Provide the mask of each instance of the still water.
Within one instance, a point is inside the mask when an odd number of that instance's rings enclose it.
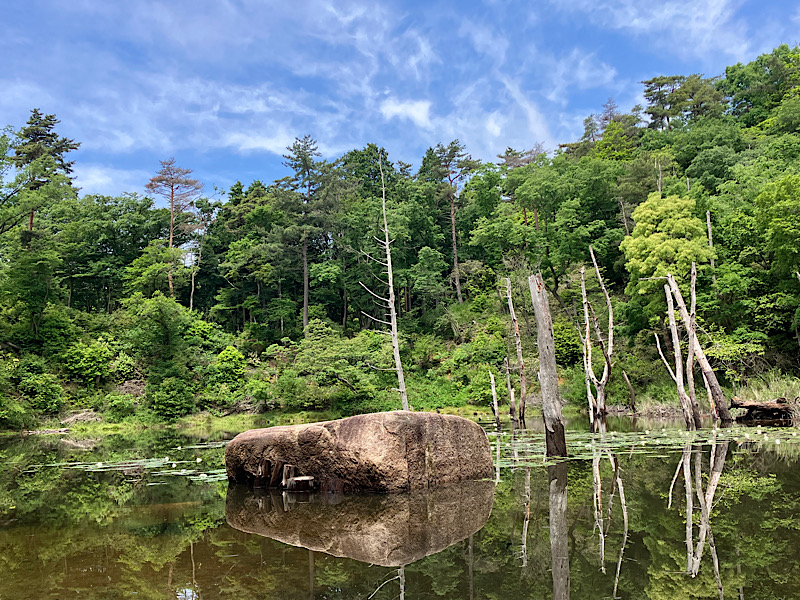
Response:
[[[228,487],[223,468],[224,440],[188,438],[173,430],[147,431],[134,438],[113,435],[91,441],[52,436],[0,437],[0,600],[89,598],[196,599],[333,599],[460,598],[659,599],[708,598],[755,599],[800,598],[800,476],[795,464],[800,454],[800,438],[794,428],[737,428],[688,434],[674,424],[618,422],[602,435],[568,431],[571,460],[557,464],[545,463],[540,432],[490,434],[497,463],[496,479],[423,494],[387,496],[317,496],[263,492]]]

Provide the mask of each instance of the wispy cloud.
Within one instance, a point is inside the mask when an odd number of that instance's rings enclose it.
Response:
[[[666,0],[658,3],[647,0],[557,0],[558,9],[583,12],[592,21],[606,27],[630,31],[638,35],[646,35],[656,33],[667,33],[668,37],[653,37],[651,41],[680,56],[702,56],[710,52],[720,52],[737,58],[747,55],[749,48],[747,22],[736,17],[736,10],[744,0],[708,0],[701,2],[694,0]]]
[[[568,101],[569,95],[574,89],[583,90],[610,86],[617,76],[617,72],[614,67],[598,59],[594,52],[584,52],[576,48],[561,58],[545,59],[549,66],[547,75],[550,83],[546,97],[552,101],[564,104]]]

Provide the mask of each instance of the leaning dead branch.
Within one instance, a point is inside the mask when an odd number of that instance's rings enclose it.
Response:
[[[703,374],[705,380],[710,390],[720,420],[724,423],[731,423],[732,419],[722,389],[698,339],[696,331],[691,331],[690,335],[693,341],[693,348],[694,352]],[[691,321],[690,315],[674,277],[668,273],[667,278],[668,284],[678,306],[684,326],[689,330]]]

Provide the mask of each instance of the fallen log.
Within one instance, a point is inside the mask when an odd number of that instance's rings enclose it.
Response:
[[[792,413],[800,408],[800,397],[793,399],[788,399],[784,397],[775,398],[775,400],[762,402],[749,400],[741,400],[734,396],[731,402],[731,408],[739,408],[746,409],[747,413],[738,419],[743,420],[776,419],[792,419]]]

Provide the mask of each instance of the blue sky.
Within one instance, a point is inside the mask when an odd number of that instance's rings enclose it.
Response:
[[[612,96],[623,111],[642,101],[640,80],[663,74],[722,74],[726,65],[748,61],[782,43],[800,44],[800,0],[575,0],[420,2],[341,0],[258,1],[254,0],[140,0],[125,2],[102,0],[6,0],[0,4],[0,125],[22,126],[34,106],[61,119],[58,132],[83,143],[74,154],[77,183],[85,193],[141,192],[163,159],[173,156],[207,185],[207,191],[257,179],[268,182],[288,174],[280,156],[296,136],[313,135],[326,159],[374,141],[386,147],[391,157],[418,165],[426,147],[459,138],[475,157],[490,161],[507,146],[523,149],[542,141],[549,150],[582,134],[582,120]]]

